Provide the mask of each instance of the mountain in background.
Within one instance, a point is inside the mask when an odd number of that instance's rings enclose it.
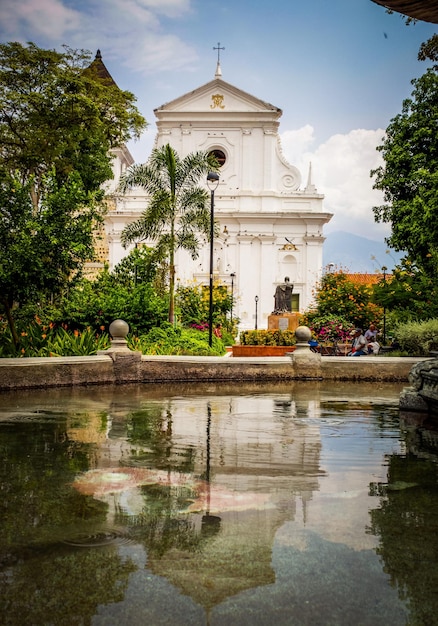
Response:
[[[336,269],[352,273],[374,273],[379,272],[382,266],[386,266],[390,272],[403,256],[403,254],[389,249],[385,242],[373,240],[342,231],[336,231],[327,235],[323,247],[323,267],[326,268],[329,264],[334,263]]]

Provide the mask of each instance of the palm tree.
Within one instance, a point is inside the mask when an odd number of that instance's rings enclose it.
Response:
[[[149,194],[149,202],[139,219],[127,225],[122,232],[121,240],[124,247],[135,241],[144,240],[154,241],[156,245],[155,251],[158,258],[167,258],[169,265],[169,322],[174,323],[175,259],[175,250],[184,249],[189,251],[193,259],[197,258],[201,243],[200,236],[209,238],[210,216],[208,203],[209,193],[199,185],[200,178],[210,171],[218,170],[218,163],[213,155],[201,151],[192,153],[181,159],[171,146],[168,144],[161,148],[153,150],[147,163],[134,165],[121,177],[120,189],[123,193],[135,186],[141,187]]]

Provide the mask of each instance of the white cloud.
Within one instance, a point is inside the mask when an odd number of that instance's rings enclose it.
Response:
[[[3,0],[0,4],[0,23],[7,38],[12,37],[17,40],[17,33],[22,34],[21,40],[34,40],[40,37],[50,38],[66,32],[72,32],[80,27],[83,17],[79,12],[66,6],[59,0],[23,0]]]
[[[142,7],[153,10],[157,13],[161,13],[169,17],[177,17],[189,11],[190,10],[191,0],[133,0],[134,3],[140,7]],[[117,0],[120,4],[123,9],[125,5],[125,0]]]
[[[143,75],[170,70],[186,69],[198,60],[198,56],[192,47],[184,43],[177,37],[169,34],[163,35],[149,33],[147,38],[139,39],[136,45],[136,55],[131,54],[132,49],[129,42],[119,43],[118,52],[122,57],[124,66],[132,70],[141,72]],[[108,48],[113,53],[111,41],[108,41]]]
[[[325,195],[324,206],[325,210],[335,215],[325,229],[326,233],[341,230],[374,239],[380,239],[389,233],[389,225],[375,223],[372,207],[383,202],[383,193],[373,189],[373,180],[370,176],[370,171],[382,164],[382,158],[376,147],[381,144],[384,133],[383,129],[373,130],[357,129],[343,135],[339,134],[334,135],[321,145],[314,147],[314,130],[309,124],[297,130],[283,132],[281,136],[283,153],[288,161],[299,168],[306,182],[310,162],[312,166],[312,180],[319,192]]]
[[[37,41],[39,45],[60,48],[61,44],[66,43],[72,47],[83,48],[92,50],[101,49],[105,59],[116,59],[123,67],[145,74],[151,74],[168,70],[190,69],[198,59],[194,47],[184,42],[177,36],[163,30],[163,26],[160,19],[164,17],[173,19],[181,17],[191,11],[191,0],[104,0],[90,0],[77,4],[77,9],[71,9],[61,0],[0,0],[0,29],[4,40]]]
[[[302,155],[309,152],[312,145],[315,141],[314,136],[314,128],[308,124],[296,130],[289,130],[281,133],[281,141],[284,154],[289,162],[299,167],[300,160],[302,160]]]

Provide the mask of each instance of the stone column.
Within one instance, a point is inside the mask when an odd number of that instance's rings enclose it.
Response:
[[[107,350],[103,351],[99,351],[99,354],[107,354],[113,361],[113,365],[116,384],[132,382],[139,382],[141,373],[140,368],[142,354],[138,351],[131,351],[128,347],[126,338],[129,332],[129,326],[124,320],[118,319],[110,323],[109,330],[111,337],[111,347]]]
[[[297,378],[312,379],[322,379],[321,362],[321,354],[312,352],[308,343],[311,338],[311,330],[306,326],[299,326],[295,331],[296,339],[297,341],[294,352],[291,353],[292,364]]]

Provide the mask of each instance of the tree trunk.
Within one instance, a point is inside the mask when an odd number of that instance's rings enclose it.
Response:
[[[169,306],[168,321],[174,326],[174,302],[175,296],[174,298],[175,282],[175,266],[172,258],[170,265],[169,289]]]
[[[3,302],[9,327],[11,332],[12,337],[15,348],[17,349],[19,344],[19,338],[16,329],[14,320],[12,315],[11,308],[7,299],[3,299]]]
[[[169,268],[170,272],[169,279],[169,311],[168,320],[173,326],[175,321],[174,316],[174,303],[175,295],[174,297],[175,285],[175,223],[172,219],[171,228],[171,246],[169,258]]]

